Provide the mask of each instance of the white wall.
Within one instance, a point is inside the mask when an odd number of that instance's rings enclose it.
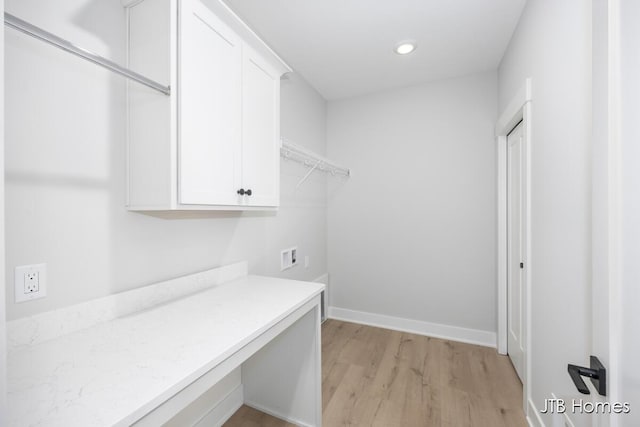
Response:
[[[533,84],[531,161],[532,187],[532,254],[530,262],[532,270],[532,367],[532,398],[538,409],[543,409],[543,399],[550,398],[553,391],[559,396],[577,393],[566,370],[567,362],[588,366],[590,344],[591,264],[591,198],[590,162],[591,138],[591,3],[580,0],[553,1],[529,0],[499,69],[499,104],[501,112],[528,76]]]
[[[494,124],[497,118],[497,76],[494,71],[481,74],[442,81],[356,98],[328,102],[327,152],[331,159],[353,169],[353,176],[347,181],[329,180],[329,261],[331,285],[330,305],[333,307],[496,333],[496,292],[495,251],[496,217]]]
[[[153,216],[125,211],[125,81],[120,77],[12,30],[6,30],[6,129],[7,317],[13,319],[237,261],[247,259],[252,273],[312,280],[326,272],[326,181],[322,175],[315,175],[297,192],[294,184],[307,170],[298,164],[282,162],[282,205],[278,213],[210,213],[186,215]],[[68,0],[53,2],[9,0],[7,11],[120,63],[125,59],[125,15],[119,1],[87,0]],[[325,150],[325,101],[301,79],[294,76],[282,84],[282,135],[320,152]],[[13,269],[16,265],[46,262],[48,267],[48,295],[45,299],[19,304],[13,304]],[[279,250],[298,244],[300,259],[310,255],[310,265],[307,270],[301,265],[283,273],[279,271]]]

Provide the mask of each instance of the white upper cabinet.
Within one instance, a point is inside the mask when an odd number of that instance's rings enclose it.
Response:
[[[129,66],[136,71],[146,73],[170,84],[172,92],[170,97],[164,97],[134,83],[129,83],[128,182],[128,207],[132,210],[255,209],[273,208],[279,206],[280,75],[290,70],[264,43],[219,0],[144,0],[127,6],[129,29],[128,46]]]

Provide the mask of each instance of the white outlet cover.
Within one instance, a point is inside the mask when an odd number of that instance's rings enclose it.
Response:
[[[31,265],[19,266],[15,268],[14,282],[15,292],[15,302],[23,302],[46,297],[47,283],[46,264],[35,264]],[[35,290],[28,292],[27,289],[28,288],[27,279],[31,275],[35,276],[36,283],[31,285]]]

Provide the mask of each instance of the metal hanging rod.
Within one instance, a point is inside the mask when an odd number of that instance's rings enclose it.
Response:
[[[170,88],[133,71],[123,67],[112,61],[73,44],[66,40],[5,12],[4,17],[5,25],[64,50],[125,77],[138,82],[148,87],[158,91],[166,95],[170,95]]]
[[[337,165],[328,159],[317,154],[312,151],[284,139],[281,139],[281,156],[286,159],[297,161],[311,168],[307,174],[299,181],[296,187],[297,188],[308,179],[314,170],[318,170],[330,173],[333,175],[339,175],[347,177],[351,175],[350,169]]]

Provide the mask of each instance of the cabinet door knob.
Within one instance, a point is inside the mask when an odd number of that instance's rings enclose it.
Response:
[[[246,195],[250,196],[252,195],[252,191],[253,190],[249,189],[247,190],[246,191]]]
[[[238,190],[237,193],[237,194],[242,195],[246,194],[245,193],[245,190],[242,188]]]

